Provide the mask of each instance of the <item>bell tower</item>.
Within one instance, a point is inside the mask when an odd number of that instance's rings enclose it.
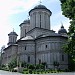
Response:
[[[18,34],[17,36],[16,32],[14,32],[14,30],[8,34],[9,38],[8,46],[11,45],[15,44],[17,39]]]

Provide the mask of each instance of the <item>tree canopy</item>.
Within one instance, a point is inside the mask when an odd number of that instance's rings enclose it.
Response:
[[[74,20],[75,18],[75,0],[60,0],[61,4],[61,6],[63,13],[61,13],[70,19]]]
[[[65,51],[69,54],[70,58],[70,60],[73,60],[70,62],[74,63],[74,67],[75,65],[75,0],[60,0],[61,4],[62,14],[66,17],[70,19],[70,25],[68,31],[68,41],[66,45],[64,47]],[[71,66],[72,66],[72,65],[71,64]]]

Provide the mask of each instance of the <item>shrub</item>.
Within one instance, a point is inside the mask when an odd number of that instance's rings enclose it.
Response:
[[[39,69],[40,67],[40,65],[38,63],[36,66],[36,69]]]
[[[40,64],[40,68],[43,69],[44,69],[44,65]]]
[[[29,68],[29,73],[32,74],[32,70],[30,69]]]
[[[26,68],[24,68],[23,71],[28,71],[28,69]]]
[[[40,64],[37,64],[36,67],[36,69],[44,69],[44,65]]]
[[[31,70],[35,69],[34,65],[30,64],[28,67],[28,69],[33,69]]]
[[[21,67],[26,67],[26,62],[22,62]]]

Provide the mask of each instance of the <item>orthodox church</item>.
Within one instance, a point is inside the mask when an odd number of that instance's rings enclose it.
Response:
[[[67,33],[66,28],[65,30],[63,25],[62,25],[58,32],[59,33],[55,33],[55,31],[51,30],[50,23],[50,18],[52,14],[52,12],[45,6],[41,4],[39,4],[29,11],[29,13],[30,19],[25,20],[19,25],[20,27],[20,38],[21,39],[17,40],[17,36],[19,36],[14,31],[9,33],[8,36],[9,36],[8,47],[4,49],[4,53],[2,55],[2,64],[6,64],[7,65],[10,61],[11,63],[12,59],[17,58],[18,63],[25,62],[29,64],[35,64],[44,63],[44,61],[47,65],[47,69],[48,68],[54,69],[54,62],[58,62],[59,64],[59,68],[62,69],[67,69],[68,67],[68,55],[64,53],[64,50],[62,48],[63,44],[66,43],[67,37]]]

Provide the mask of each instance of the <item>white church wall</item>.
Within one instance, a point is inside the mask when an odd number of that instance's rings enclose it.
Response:
[[[21,61],[25,61],[27,63],[34,64],[34,59],[35,61],[34,54],[35,45],[33,41],[23,41],[19,43],[18,44],[19,47],[18,48],[19,53],[17,54],[22,54],[20,56],[21,58],[20,59]],[[30,56],[30,62],[28,62],[28,56]],[[26,48],[25,49],[25,47],[26,47]],[[23,55],[24,55],[24,56],[23,57]]]
[[[61,64],[65,65],[66,64],[67,66],[68,62],[67,64],[68,61],[67,54],[66,55],[62,52],[65,52],[62,50],[62,46],[63,44],[61,40],[60,39],[62,38],[58,37],[60,38],[56,37],[58,38],[54,37],[50,37],[50,38],[49,40],[49,36],[48,38],[44,38],[37,40],[37,51],[38,55],[37,53],[38,56],[40,52],[40,57],[36,57],[39,59],[41,59],[41,62],[46,62],[49,66],[50,69],[51,67],[54,68],[54,64],[53,66],[54,61],[59,62],[61,68]],[[61,59],[61,57],[62,59],[62,54],[64,54],[64,59],[63,64]],[[47,44],[47,49],[46,47]]]

